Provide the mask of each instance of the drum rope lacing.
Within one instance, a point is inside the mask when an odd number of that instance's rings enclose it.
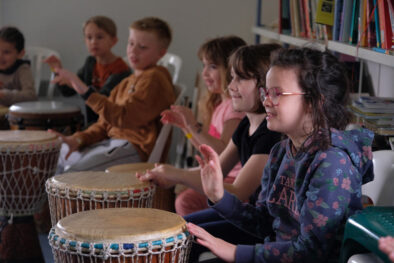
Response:
[[[143,207],[147,208],[152,207],[152,202],[156,187],[153,185],[148,186],[141,189],[131,189],[127,191],[94,191],[90,191],[83,189],[70,189],[70,187],[59,187],[52,183],[49,179],[46,183],[46,190],[48,194],[52,225],[56,224],[58,220],[68,215],[83,211],[96,209],[118,207],[139,208]]]
[[[39,211],[46,198],[45,187],[45,181],[55,173],[58,160],[60,145],[60,141],[56,141],[36,145],[32,144],[10,145],[0,145],[0,211],[0,215],[11,216],[20,216],[31,215]]]
[[[85,259],[89,258],[91,262],[95,262],[99,259],[108,260],[116,262],[124,262],[131,258],[133,262],[140,262],[142,256],[146,263],[151,262],[154,255],[159,255],[159,259],[157,263],[165,263],[165,257],[169,255],[171,256],[171,262],[174,263],[177,257],[177,262],[187,262],[192,240],[190,233],[187,231],[165,238],[152,241],[141,241],[137,243],[91,243],[65,239],[56,234],[54,228],[52,228],[48,238],[54,255],[58,262],[65,262],[67,261],[60,260],[65,258],[69,259],[67,262],[71,262],[71,258],[77,256],[79,262],[85,262]]]

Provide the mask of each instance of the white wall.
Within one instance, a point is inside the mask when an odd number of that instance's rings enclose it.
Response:
[[[196,72],[201,68],[196,53],[200,44],[209,38],[229,34],[239,35],[251,44],[254,40],[251,27],[255,22],[255,14],[256,0],[200,0],[196,1],[188,0],[70,0],[0,0],[0,25],[14,25],[20,28],[26,37],[26,45],[49,47],[60,52],[65,67],[75,71],[83,64],[84,58],[88,55],[83,40],[81,27],[83,22],[91,16],[99,14],[109,16],[116,22],[118,29],[119,42],[114,48],[114,53],[124,57],[128,34],[128,28],[132,21],[148,16],[157,16],[163,18],[172,26],[174,38],[169,51],[180,55],[184,62],[179,82],[185,83],[190,91],[194,82]]]

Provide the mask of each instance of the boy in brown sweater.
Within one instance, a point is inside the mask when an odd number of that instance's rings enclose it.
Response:
[[[126,78],[113,89],[109,97],[104,96],[95,91],[93,87],[86,86],[74,73],[60,68],[54,69],[57,74],[54,82],[61,82],[68,81],[76,91],[84,98],[86,103],[99,117],[98,121],[92,125],[87,130],[68,136],[58,135],[62,137],[64,143],[59,161],[58,173],[65,172],[91,170],[103,170],[108,167],[116,164],[145,161],[152,150],[160,128],[159,118],[162,111],[170,106],[175,100],[174,90],[170,74],[165,67],[155,65],[166,52],[171,40],[171,31],[167,23],[157,18],[149,17],[134,22],[130,28],[127,49],[127,56],[134,73]]]

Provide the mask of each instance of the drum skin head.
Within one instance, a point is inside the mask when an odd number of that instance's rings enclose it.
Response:
[[[57,135],[56,134],[45,131],[22,130],[7,130],[5,131],[0,131],[0,144],[18,144],[29,143],[27,144],[34,143],[46,143],[57,139]]]
[[[86,211],[70,215],[60,220],[55,227],[55,233],[60,237],[69,240],[94,243],[109,243],[113,242],[120,243],[131,243],[155,240],[158,240],[181,233],[185,230],[185,220],[177,214],[161,210],[148,208],[110,208],[106,209],[102,209]]]
[[[124,164],[112,166],[106,169],[106,172],[128,173],[132,173],[134,174],[137,172],[144,172],[147,170],[153,169],[154,168],[154,164],[152,163],[131,163],[129,164]]]
[[[53,177],[48,180],[48,185],[60,189],[68,189],[76,191],[78,190],[91,191],[101,192],[102,191],[127,191],[135,189],[142,189],[150,186],[150,182],[143,182],[139,180],[136,176],[128,173],[110,173],[98,171],[86,171],[84,172],[79,172],[67,173],[59,175]]]

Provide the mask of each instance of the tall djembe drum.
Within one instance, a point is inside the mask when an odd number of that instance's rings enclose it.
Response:
[[[38,211],[46,200],[45,185],[45,181],[50,177],[54,175],[56,169],[61,143],[60,139],[56,135],[43,131],[0,131],[0,216],[1,226],[0,261],[35,262],[43,262],[41,251],[32,215]]]
[[[186,229],[186,223],[180,215],[166,211],[147,208],[110,208],[80,212],[61,219],[51,231],[49,235],[49,242],[57,263],[77,263],[81,262],[108,263],[112,262],[123,263],[180,263],[187,262],[191,243],[191,236]]]
[[[48,194],[48,198],[52,224],[53,226],[62,218],[75,213],[89,210],[120,207],[131,208],[148,208],[152,206],[152,201],[155,191],[155,185],[147,182],[142,182],[133,175],[122,173],[109,173],[98,171],[88,171],[82,172],[67,173],[55,176],[47,180],[46,185],[46,190]]]

